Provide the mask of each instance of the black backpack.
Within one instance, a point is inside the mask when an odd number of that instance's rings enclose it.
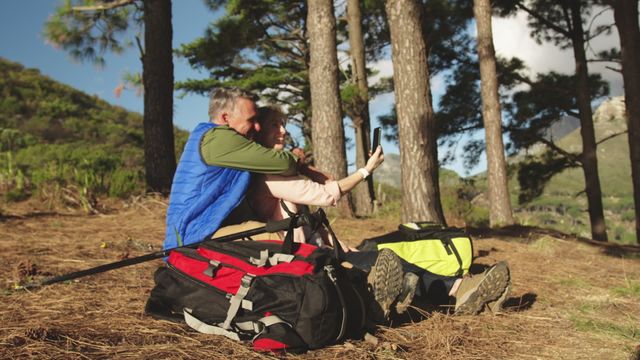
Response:
[[[365,318],[363,301],[338,262],[339,251],[319,248],[313,245],[293,243],[293,237],[288,235],[285,241],[239,241],[224,243],[208,242],[195,249],[179,249],[171,252],[165,266],[160,267],[155,274],[156,285],[152,291],[144,311],[154,317],[185,322],[194,329],[205,333],[223,335],[236,340],[252,340],[254,350],[299,352],[318,348],[338,342],[348,335],[358,337],[362,334]]]

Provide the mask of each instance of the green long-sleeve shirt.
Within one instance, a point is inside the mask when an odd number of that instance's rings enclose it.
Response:
[[[200,151],[205,164],[250,171],[252,172],[268,174],[280,174],[286,176],[297,175],[297,157],[290,152],[277,150],[266,148],[255,142],[244,137],[226,125],[222,125],[208,131],[204,136],[200,146]]]

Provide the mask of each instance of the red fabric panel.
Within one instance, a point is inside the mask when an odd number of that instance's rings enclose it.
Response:
[[[203,272],[209,267],[208,263],[190,258],[176,251],[171,251],[169,258],[169,263],[190,276],[217,288],[227,293],[236,294],[241,282],[241,280],[245,273],[236,269],[227,267],[219,267],[216,272],[216,276],[213,278],[206,276]]]
[[[171,251],[169,258],[169,263],[190,276],[198,280],[202,281],[227,293],[236,294],[240,286],[242,277],[247,273],[259,276],[278,274],[287,274],[300,276],[313,273],[314,265],[303,261],[295,260],[290,263],[281,263],[275,266],[269,267],[256,267],[232,256],[220,253],[203,248],[198,248],[198,252],[203,256],[209,259],[219,260],[221,264],[216,271],[216,275],[212,278],[203,273],[209,267],[209,263],[191,258],[177,251]],[[233,266],[225,266],[225,264]]]
[[[227,264],[257,276],[268,275],[282,273],[294,275],[303,275],[313,273],[314,265],[300,260],[295,260],[289,263],[281,263],[275,266],[256,267],[256,266],[249,264],[242,260],[229,255],[220,253],[201,247],[196,251],[201,255],[207,258],[219,261],[223,264]]]
[[[260,338],[253,341],[253,346],[254,350],[259,351],[263,351],[263,352],[283,350],[288,348],[288,345],[273,339],[265,338]]]

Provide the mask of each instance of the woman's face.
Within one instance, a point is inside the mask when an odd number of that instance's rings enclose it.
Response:
[[[264,146],[268,148],[273,148],[277,150],[281,150],[284,149],[284,143],[285,139],[286,131],[283,120],[277,117],[273,117],[266,122],[261,128],[256,138],[257,142]]]

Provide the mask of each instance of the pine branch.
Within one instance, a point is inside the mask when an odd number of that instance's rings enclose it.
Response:
[[[526,12],[531,16],[550,28],[555,31],[567,37],[571,37],[569,32],[565,29],[549,21],[523,4],[520,0],[516,5],[516,6]]]
[[[572,23],[571,18],[568,7],[565,2],[562,5],[562,11],[566,22],[568,27],[568,32],[567,37],[572,38],[572,36],[571,36],[574,32],[576,28],[576,24]]]
[[[590,34],[596,19],[604,13],[613,9],[610,7],[606,7],[591,18],[589,25],[587,29],[587,33]],[[596,36],[592,36],[588,38],[591,39]]]
[[[601,27],[594,33],[588,36],[586,40],[588,42],[592,39],[613,28],[616,25],[613,23],[605,26]]]
[[[572,110],[568,109],[564,109],[564,110],[567,114],[572,116],[576,118],[580,118],[579,113],[576,112]]]
[[[96,5],[90,6],[73,6],[71,9],[74,11],[100,11],[112,9],[132,4],[136,1],[134,0],[117,0],[107,3],[100,3]]]
[[[594,62],[592,63],[601,62],[610,62],[620,64],[622,60],[610,58],[596,58],[594,59],[587,59],[587,62]]]
[[[574,154],[570,153],[558,146],[553,142],[544,138],[539,138],[538,140],[544,144],[553,151],[562,155],[568,159],[572,165],[577,166],[581,166],[582,162],[579,155]]]
[[[626,130],[621,132],[612,134],[602,139],[595,144],[598,145],[599,145],[604,142],[621,135],[628,133],[628,130]]]
[[[548,89],[551,92],[558,92],[562,90],[563,89],[558,89],[553,87],[545,86],[539,83],[537,83],[526,76],[522,75],[518,73],[513,73],[513,77],[517,80],[532,87],[536,86],[544,89]],[[572,92],[563,91],[561,92],[567,95],[572,95]],[[571,110],[564,109],[562,109],[568,113],[571,113]]]
[[[586,194],[586,189],[584,189],[580,191],[576,193],[575,193],[574,197],[576,198],[584,194]],[[587,210],[583,211],[583,212],[587,212],[585,211]]]
[[[135,38],[138,48],[140,52],[140,59],[143,59],[145,54],[144,48],[143,47],[141,43],[140,37],[139,36],[135,36]]]
[[[622,69],[620,68],[616,68],[608,66],[604,67],[606,68],[613,71],[618,73],[622,73]]]

